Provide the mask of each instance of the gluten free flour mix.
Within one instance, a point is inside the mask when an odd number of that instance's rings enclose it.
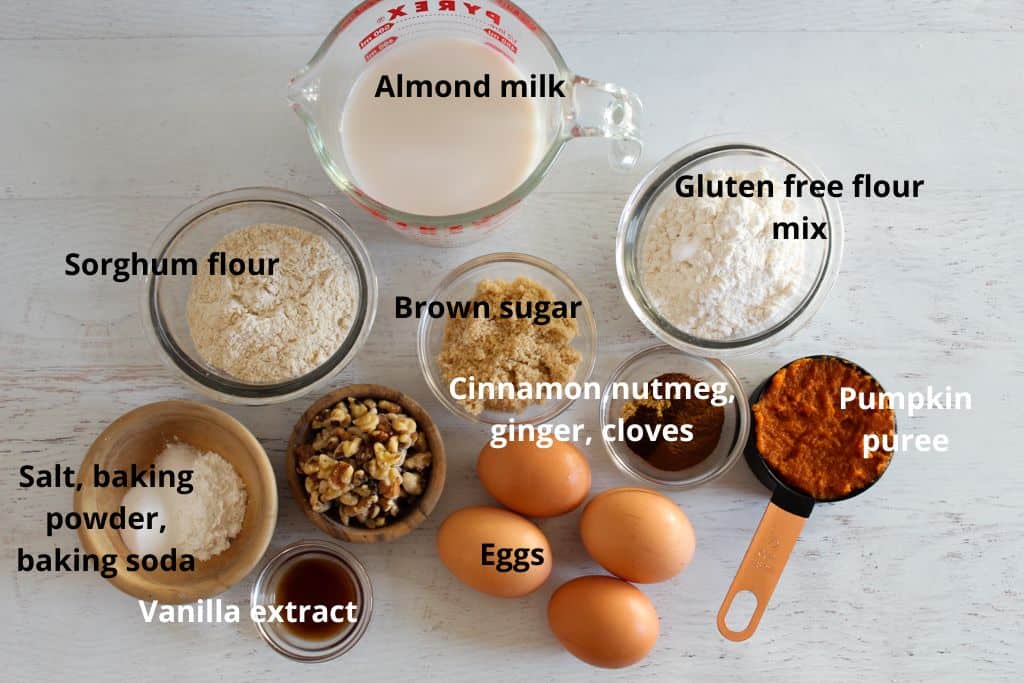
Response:
[[[294,227],[270,224],[258,224],[230,232],[212,250],[226,252],[227,258],[280,259],[271,275],[212,275],[202,270],[193,280],[187,304],[187,317],[192,338],[201,357],[213,366],[240,380],[252,383],[269,383],[289,380],[310,372],[329,358],[342,344],[351,328],[357,303],[354,271],[323,237]]]
[[[773,223],[778,220],[794,221],[795,203],[786,197],[735,198],[683,197],[673,194],[651,220],[640,248],[640,270],[644,290],[660,314],[674,326],[695,336],[710,339],[727,339],[759,332],[792,296],[798,293],[804,269],[804,246],[799,240],[773,239]],[[758,180],[770,179],[764,171],[748,173],[725,171],[704,173],[705,178],[714,182],[728,178]]]

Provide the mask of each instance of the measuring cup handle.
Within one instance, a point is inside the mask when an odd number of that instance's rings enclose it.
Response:
[[[612,139],[612,144],[608,159],[614,169],[625,171],[632,169],[638,162],[642,152],[642,142],[637,135],[638,124],[643,112],[643,105],[635,94],[617,85],[577,75],[571,79],[571,109],[568,113],[569,133],[572,137],[600,137]]]
[[[720,632],[727,639],[737,642],[746,640],[754,633],[806,521],[806,517],[786,511],[774,502],[770,502],[717,615],[717,625]],[[732,606],[735,596],[742,591],[750,591],[756,598],[757,604],[747,626],[741,631],[734,631],[727,626],[726,617]]]

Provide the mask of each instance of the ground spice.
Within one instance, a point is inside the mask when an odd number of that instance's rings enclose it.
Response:
[[[628,446],[635,453],[646,460],[651,466],[664,471],[678,471],[695,466],[707,458],[715,451],[723,429],[725,411],[723,407],[712,405],[708,400],[681,397],[672,399],[633,399],[624,404],[621,416],[627,426],[634,424],[645,426],[672,424],[677,425],[691,425],[693,437],[690,441],[666,441],[660,437],[653,440],[646,436],[638,441],[627,441]],[[650,381],[649,385],[657,380],[663,384],[670,383],[695,385],[699,381],[683,373],[665,373]]]
[[[753,409],[757,448],[769,467],[789,486],[819,500],[835,500],[865,488],[879,478],[891,461],[892,451],[874,451],[864,458],[863,441],[866,434],[886,435],[890,444],[895,430],[895,416],[892,408],[864,409],[856,405],[841,409],[841,388],[848,387],[859,393],[881,393],[881,387],[875,379],[852,364],[837,358],[825,356],[799,359],[775,373]]]

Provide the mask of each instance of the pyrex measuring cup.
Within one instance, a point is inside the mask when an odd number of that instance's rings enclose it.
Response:
[[[613,168],[628,169],[637,163],[642,145],[635,131],[642,107],[635,95],[620,87],[571,73],[550,37],[522,9],[506,0],[476,0],[469,2],[446,0],[366,0],[349,12],[327,37],[311,60],[290,81],[288,98],[306,125],[313,146],[325,171],[337,186],[372,215],[408,237],[436,246],[454,246],[474,241],[503,223],[517,204],[538,185],[568,140],[578,137],[602,137],[612,139],[610,158]],[[497,51],[524,73],[552,73],[566,82],[566,97],[542,99],[544,130],[540,158],[532,172],[513,192],[493,203],[458,215],[428,216],[405,213],[376,201],[358,186],[344,155],[340,122],[346,101],[361,72],[373,58],[397,43],[425,38],[452,37],[478,41]]]
[[[787,485],[769,466],[757,448],[756,426],[753,421],[744,455],[747,462],[759,481],[772,491],[771,500],[760,522],[717,615],[717,626],[723,636],[732,641],[745,641],[754,634],[805,523],[816,503],[829,503],[842,501],[861,494],[877,482],[888,468],[864,486],[838,498],[830,499],[816,499]],[[734,631],[725,622],[736,595],[745,591],[752,592],[757,603],[746,627],[740,631]],[[773,377],[792,363],[775,372],[755,390],[750,399],[751,408],[757,403]],[[855,368],[873,380],[874,376],[853,362],[833,356],[813,356],[810,358],[834,358]],[[876,391],[884,391],[879,384]],[[896,426],[894,417],[893,429],[895,434]]]

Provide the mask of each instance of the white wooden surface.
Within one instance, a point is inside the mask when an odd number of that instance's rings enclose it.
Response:
[[[4,680],[271,680],[311,676],[350,680],[822,680],[1019,680],[1023,658],[1024,468],[1020,463],[1024,302],[1019,207],[1024,200],[1024,87],[1024,10],[1016,0],[957,2],[636,2],[526,3],[580,73],[621,83],[639,93],[647,104],[645,169],[673,149],[704,135],[739,130],[790,138],[833,177],[848,179],[858,172],[927,179],[923,198],[905,202],[845,200],[846,256],[836,290],[811,324],[788,343],[732,363],[749,387],[791,358],[811,352],[838,352],[860,361],[894,390],[949,384],[974,393],[974,412],[900,419],[906,431],[950,433],[952,454],[900,456],[879,486],[861,498],[818,509],[810,520],[756,637],[743,645],[726,642],[716,632],[713,618],[768,497],[742,464],[717,483],[675,498],[691,516],[699,538],[696,560],[680,578],[644,589],[660,611],[663,633],[646,662],[623,672],[594,671],[561,650],[545,626],[546,597],[562,580],[596,570],[578,540],[575,515],[542,523],[558,555],[554,576],[538,594],[512,602],[483,597],[456,583],[435,557],[433,531],[448,512],[487,499],[471,468],[486,434],[447,415],[429,393],[416,366],[411,321],[395,321],[386,304],[397,294],[417,293],[467,258],[509,248],[552,258],[576,278],[593,302],[602,338],[597,378],[653,339],[634,318],[618,291],[612,256],[616,217],[639,173],[621,177],[606,170],[602,142],[575,142],[509,227],[485,243],[454,251],[425,250],[367,222],[331,187],[281,96],[285,82],[350,3],[237,0],[50,2],[3,0],[0,4],[0,221],[2,245],[0,328],[0,487]],[[137,311],[138,285],[66,278],[63,253],[113,254],[145,249],[170,216],[199,197],[236,186],[274,184],[312,195],[344,211],[368,243],[380,275],[383,306],[368,346],[338,381],[375,381],[404,388],[426,404],[441,421],[452,463],[448,487],[436,513],[418,533],[390,545],[354,548],[373,576],[378,608],[362,644],[342,660],[312,670],[285,660],[264,647],[252,625],[168,626],[143,624],[136,604],[94,575],[16,574],[15,549],[74,545],[70,532],[45,539],[42,512],[70,508],[70,493],[17,489],[17,468],[24,463],[78,463],[94,437],[122,412],[155,399],[196,397],[165,371],[143,335]],[[287,433],[307,400],[274,407],[228,409],[255,431],[280,469],[281,511],[273,548],[316,534],[287,495],[280,466]],[[626,483],[596,446],[589,451],[596,491]],[[577,404],[565,419],[597,423],[597,405]],[[250,583],[246,580],[224,597],[244,603]]]

